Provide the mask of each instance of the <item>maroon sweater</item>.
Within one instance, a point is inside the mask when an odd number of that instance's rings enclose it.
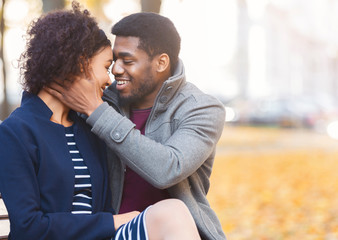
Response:
[[[123,192],[122,201],[119,213],[120,214],[136,210],[140,212],[144,210],[149,206],[161,200],[169,198],[169,196],[166,190],[161,190],[154,187],[147,182],[136,173],[128,167],[126,167]],[[136,124],[136,128],[140,130],[144,136],[146,122],[151,111],[151,107],[150,109],[140,110],[131,110],[130,116],[130,120],[135,124]]]

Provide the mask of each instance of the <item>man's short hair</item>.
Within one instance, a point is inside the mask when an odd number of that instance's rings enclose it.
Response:
[[[155,13],[143,12],[139,13],[132,14],[122,19],[113,26],[111,31],[113,35],[126,37],[130,36],[139,38],[139,48],[145,51],[149,55],[150,59],[159,54],[166,53],[170,57],[171,72],[173,73],[177,65],[178,61],[178,56],[180,51],[180,47],[181,39],[173,23],[170,19]]]

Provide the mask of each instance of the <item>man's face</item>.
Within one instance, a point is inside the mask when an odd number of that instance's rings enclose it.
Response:
[[[161,87],[162,83],[157,77],[156,66],[156,56],[151,60],[146,52],[138,48],[139,42],[139,38],[135,37],[127,37],[117,36],[113,48],[113,57],[114,61],[112,71],[115,77],[117,84],[117,89],[119,93],[121,104],[131,104],[132,107],[138,109],[143,109],[152,107],[157,94]]]

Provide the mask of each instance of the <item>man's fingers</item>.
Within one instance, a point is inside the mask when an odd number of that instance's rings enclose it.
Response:
[[[43,88],[50,94],[59,99],[61,99],[63,96],[63,94],[54,88],[46,87]]]
[[[58,92],[61,93],[63,92],[65,87],[55,82],[53,82],[49,85],[48,89],[49,88]]]

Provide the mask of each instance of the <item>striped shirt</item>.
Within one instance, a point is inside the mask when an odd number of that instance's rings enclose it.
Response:
[[[92,194],[90,174],[88,169],[76,144],[74,135],[73,126],[65,128],[65,135],[69,151],[74,167],[75,179],[74,194],[72,206],[72,214],[92,214]]]

